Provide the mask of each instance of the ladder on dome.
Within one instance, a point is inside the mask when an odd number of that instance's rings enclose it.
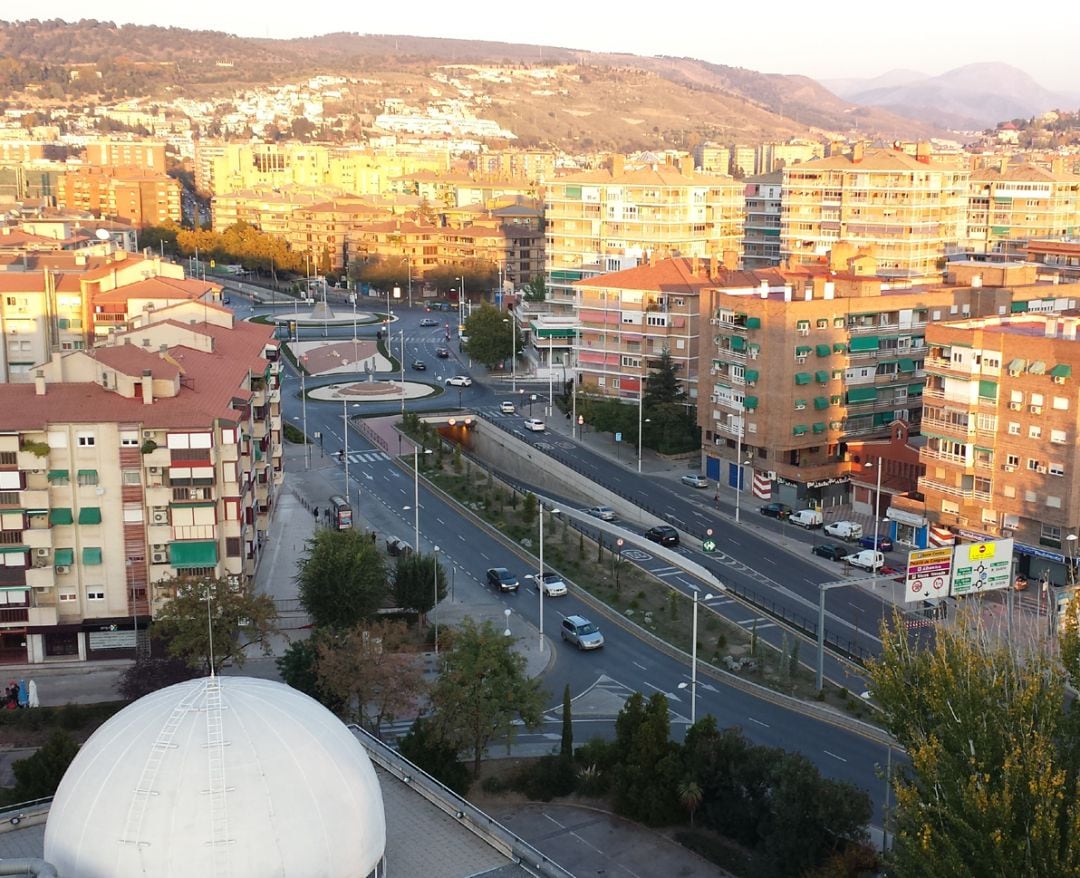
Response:
[[[202,693],[197,686],[176,705],[159,731],[144,764],[129,807],[120,844],[139,847],[145,814],[151,799],[158,794],[156,787],[157,778],[166,754],[177,747],[173,741],[180,723],[189,713],[197,708],[197,703]]]
[[[208,794],[210,813],[210,844],[214,851],[212,859],[215,875],[225,878],[229,875],[229,859],[226,848],[230,844],[224,754],[225,745],[222,724],[222,707],[220,682],[217,677],[211,677],[206,684],[206,707],[207,749],[209,774]]]

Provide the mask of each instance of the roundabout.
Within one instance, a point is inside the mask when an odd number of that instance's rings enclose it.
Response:
[[[396,401],[401,399],[412,400],[425,398],[437,395],[442,392],[441,388],[420,382],[406,381],[403,386],[401,381],[387,380],[368,380],[327,385],[311,390],[307,398],[318,401],[349,402],[355,403]]]

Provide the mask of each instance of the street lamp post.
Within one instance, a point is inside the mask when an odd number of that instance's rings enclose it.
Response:
[[[742,444],[744,430],[745,416],[745,408],[742,401],[740,401],[740,413],[737,434],[736,475],[735,494],[735,522],[740,523],[740,515],[741,495],[743,488],[743,477]]]
[[[695,590],[693,596],[692,630],[691,671],[691,681],[689,685],[691,690],[691,725],[696,724],[697,675],[697,638],[699,593]],[[711,599],[715,596],[710,593],[701,598],[706,601]],[[679,683],[678,688],[683,689],[687,687],[687,683]]]
[[[511,325],[512,333],[511,368],[512,380],[512,392],[517,393],[516,382],[516,317],[511,311],[511,315],[507,320]]]
[[[437,658],[439,651],[438,603],[438,560],[439,546],[435,545],[433,548],[434,572],[434,603],[433,607],[434,613],[434,653]]]
[[[345,480],[343,496],[347,502],[350,495],[349,483],[349,454],[348,450],[349,438],[349,424],[347,408],[347,400],[343,397],[342,401],[343,405],[344,457],[344,476]]]
[[[544,508],[541,503],[539,513],[539,574],[537,580],[539,595],[539,650],[542,654],[544,650],[544,619],[543,615],[544,601],[544,544]],[[550,514],[558,514],[560,510],[552,507]]]
[[[817,647],[816,688],[819,693],[823,688],[824,647],[825,637],[825,595],[827,591],[834,588],[845,587],[849,584],[846,580],[845,581],[819,583],[819,601],[818,614]]]
[[[410,310],[413,306],[412,291],[411,266],[411,260],[410,256],[406,255],[407,271],[407,279],[408,299]]]
[[[638,448],[637,471],[640,475],[642,471],[643,441],[643,398],[644,376],[642,376],[639,382],[638,442]]]
[[[304,435],[305,455],[305,469],[309,470],[311,465],[310,448],[307,432],[306,407],[306,371],[304,364],[305,356],[302,355],[298,357],[298,367],[300,372],[301,388],[302,412],[302,426]]]
[[[549,329],[548,362],[549,384],[549,392],[546,410],[546,417],[550,419],[553,414],[553,377],[554,373],[553,364],[553,335]]]
[[[882,471],[882,460],[879,455],[876,462],[867,462],[863,468],[876,468],[876,490],[874,500],[874,544],[873,549],[875,553],[872,565],[872,572],[871,587],[876,586],[879,566],[876,562],[876,553],[880,551],[879,538],[880,506],[880,498]]]
[[[404,416],[405,410],[406,393],[405,376],[405,346],[404,329],[401,329],[401,359],[400,363],[401,369],[401,411]]]
[[[416,552],[420,552],[419,521],[419,446],[414,441],[414,503],[413,507],[414,515],[414,548]],[[431,454],[431,450],[425,449],[424,454]]]

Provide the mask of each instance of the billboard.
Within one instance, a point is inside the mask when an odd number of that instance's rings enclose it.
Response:
[[[960,596],[1007,588],[1011,585],[1012,575],[1013,539],[1002,539],[964,544],[954,547],[952,596]]]
[[[908,557],[905,600],[907,602],[945,597],[949,594],[952,576],[953,554],[952,546],[912,551]]]

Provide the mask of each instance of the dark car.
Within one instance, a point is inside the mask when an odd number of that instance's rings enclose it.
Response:
[[[862,537],[858,540],[858,544],[861,548],[868,549],[876,549],[881,552],[891,552],[894,548],[892,540],[888,537],[883,535],[877,535],[877,546],[874,545],[875,541],[874,535],[867,535]]]
[[[486,574],[486,579],[489,585],[501,591],[516,591],[519,587],[519,582],[516,576],[511,573],[508,569],[501,567],[487,569]]]
[[[783,503],[773,502],[762,505],[758,511],[763,515],[781,520],[788,518],[792,512],[792,508]]]
[[[842,561],[845,556],[850,553],[850,547],[838,544],[821,544],[813,546],[812,551],[813,554],[837,562]]]
[[[425,371],[427,367],[425,363],[422,360],[416,359],[411,363],[411,369],[419,371]]]
[[[450,354],[449,350],[444,347],[440,347],[435,349],[435,356],[440,359],[445,359],[449,358]]]
[[[425,317],[420,322],[420,327],[433,327],[439,325],[439,320],[435,318],[429,317]]]
[[[676,529],[668,525],[657,525],[646,531],[644,535],[646,539],[657,543],[663,546],[673,547],[679,545],[679,535]]]

